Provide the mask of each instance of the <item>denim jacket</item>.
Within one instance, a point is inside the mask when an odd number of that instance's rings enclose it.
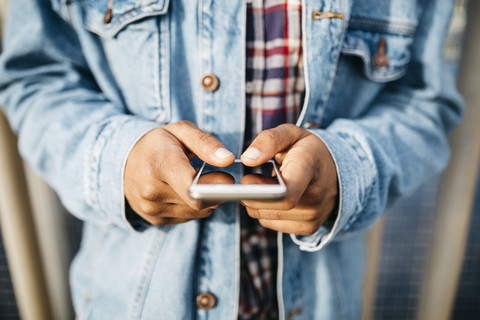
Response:
[[[11,0],[3,53],[0,60],[0,102],[19,137],[19,147],[23,156],[53,186],[70,212],[85,221],[82,246],[72,266],[71,281],[75,308],[78,319],[236,319],[239,296],[239,226],[238,205],[226,203],[208,218],[178,225],[137,230],[126,219],[123,183],[125,162],[132,147],[147,132],[160,125],[186,119],[213,134],[230,150],[240,156],[243,141],[245,112],[245,37],[246,1],[176,0],[114,0],[111,21],[104,21],[108,0]],[[444,168],[449,156],[446,135],[462,118],[463,104],[442,61],[442,48],[454,0],[303,0],[303,41],[306,87],[306,99],[297,125],[306,127],[324,141],[335,160],[339,181],[340,199],[337,219],[330,228],[322,227],[313,235],[303,237],[279,233],[278,300],[282,319],[354,319],[360,316],[364,268],[363,232],[400,196],[410,193],[426,179]],[[196,306],[196,296],[207,291],[215,296],[215,306],[207,311]],[[215,74],[221,86],[214,92],[203,90],[200,79],[206,74]]]

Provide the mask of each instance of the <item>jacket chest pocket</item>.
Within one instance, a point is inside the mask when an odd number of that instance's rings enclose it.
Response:
[[[342,48],[342,54],[349,56],[354,56],[358,57],[362,60],[364,73],[365,77],[372,81],[379,82],[386,82],[395,80],[401,78],[406,72],[411,56],[411,49],[413,42],[416,25],[413,23],[397,23],[387,20],[376,19],[367,17],[358,17],[352,16],[349,23],[349,27],[345,35],[345,39]]]
[[[140,115],[145,118],[162,123],[168,122],[170,117],[169,98],[169,31],[168,14],[169,0],[82,0],[84,14],[85,28],[91,32],[99,36],[109,65],[104,67],[110,68],[117,84],[120,89],[127,107],[131,113]]]
[[[418,21],[418,13],[416,1],[412,0],[387,0],[373,4],[366,0],[359,0],[354,3],[348,21],[348,26],[340,49],[341,53],[334,82],[328,103],[325,108],[322,125],[326,126],[339,117],[359,117],[367,112],[378,95],[388,86],[395,85],[395,81],[403,77],[407,71],[412,57],[412,49]]]

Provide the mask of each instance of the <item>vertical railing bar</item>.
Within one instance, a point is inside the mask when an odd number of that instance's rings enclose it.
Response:
[[[45,267],[45,279],[51,303],[53,320],[74,319],[69,286],[68,267],[68,254],[65,215],[63,208],[54,193],[41,178],[36,175],[28,165],[24,165],[28,189],[37,233],[39,236],[38,241],[42,258],[42,262]]]
[[[382,245],[382,241],[385,222],[385,217],[382,217],[373,228],[368,231],[366,235],[366,256],[367,260],[366,265],[366,271],[363,294],[363,305],[362,320],[368,320],[373,319],[375,308],[375,302],[378,279],[378,273],[380,266],[380,258]]]
[[[0,226],[2,230],[2,235],[18,308],[22,319],[31,320],[37,319],[46,320],[51,319],[46,287],[43,276],[41,259],[38,246],[33,219],[28,198],[22,165],[22,161],[16,149],[15,137],[11,132],[5,116],[0,111],[0,173],[2,177],[0,181]]]

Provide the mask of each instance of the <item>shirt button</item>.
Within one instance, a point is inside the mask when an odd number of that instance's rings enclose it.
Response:
[[[217,90],[219,86],[219,81],[217,77],[215,75],[211,74],[207,74],[203,76],[201,82],[202,86],[205,91],[212,92]]]
[[[205,310],[209,310],[216,306],[216,299],[214,295],[210,293],[206,292],[208,293],[202,293],[197,296],[196,301],[197,306],[201,309]]]

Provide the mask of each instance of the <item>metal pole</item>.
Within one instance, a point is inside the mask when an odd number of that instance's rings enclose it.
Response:
[[[44,274],[51,304],[52,315],[55,320],[73,319],[74,315],[69,286],[69,279],[68,275],[69,267],[66,228],[66,213],[55,194],[46,184],[43,180],[34,173],[30,167],[24,165],[29,194],[32,205],[33,216],[38,236],[38,241],[45,273]]]
[[[33,224],[33,218],[31,213],[23,171],[21,159],[16,149],[15,139],[3,114],[0,111],[0,170],[2,177],[0,181],[0,218],[3,238],[16,299],[22,319],[30,320],[39,319],[51,319],[45,283],[43,277],[42,266]]]
[[[368,320],[373,319],[375,308],[375,301],[378,278],[379,265],[381,252],[383,232],[385,223],[385,217],[382,217],[373,228],[368,231],[366,236],[367,250],[366,255],[367,259],[366,268],[366,273],[364,282],[363,299],[363,309],[362,320]]]
[[[421,293],[417,319],[423,320],[428,319],[443,320],[450,319],[454,304],[464,255],[475,191],[480,155],[480,86],[478,80],[480,73],[480,1],[469,1],[467,25],[459,77],[459,89],[466,101],[467,107],[465,121],[456,129],[451,138],[452,152],[452,159],[445,173],[440,195],[439,207],[436,220],[433,238],[433,244],[431,249]]]

